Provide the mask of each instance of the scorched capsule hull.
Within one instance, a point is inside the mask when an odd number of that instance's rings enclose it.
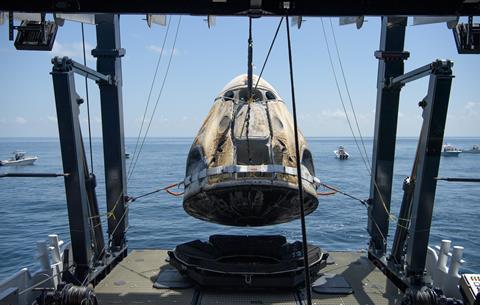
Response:
[[[219,94],[192,145],[187,159],[184,200],[183,205],[186,212],[199,219],[220,224],[236,226],[262,226],[283,223],[299,218],[300,212],[298,193],[297,168],[295,153],[293,119],[284,103],[272,86],[262,79],[253,91],[252,98],[248,98],[247,75],[240,75],[232,80]],[[318,181],[315,175],[312,156],[303,135],[299,132],[299,143],[303,184],[305,215],[313,212],[318,206],[316,191]],[[253,84],[257,83],[258,78],[254,75]]]

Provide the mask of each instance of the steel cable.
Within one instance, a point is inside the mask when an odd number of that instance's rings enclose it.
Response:
[[[304,201],[300,158],[299,151],[299,147],[298,130],[296,108],[294,84],[293,70],[292,55],[290,33],[289,27],[288,16],[286,16],[286,24],[287,36],[288,52],[290,76],[290,80],[292,100],[292,104],[294,127],[294,132],[297,169],[297,177],[299,193],[299,201],[301,221],[302,241],[302,249],[304,262],[305,278],[305,288],[307,296],[307,304],[312,305],[311,292],[311,283],[309,266],[308,255],[307,236],[305,220]]]
[[[133,165],[131,170],[127,178],[130,179],[134,171],[142,150],[147,136],[149,131],[160,99],[162,95],[165,84],[169,73],[172,60],[174,54],[180,26],[182,18],[182,16],[180,16],[178,21],[175,35],[169,59],[167,66],[162,83],[160,90],[157,97],[155,105],[153,109],[152,114],[150,119],[139,149],[136,158],[132,160]]]
[[[133,155],[132,156],[132,160],[134,160],[135,159],[138,146],[140,138],[142,133],[146,115],[147,113],[150,102],[151,96],[157,76],[157,75],[161,61],[163,56],[164,50],[168,35],[170,27],[171,22],[170,23],[167,19],[167,27],[166,31],[160,52],[157,62],[153,79],[150,88],[144,112],[142,118],[141,126],[138,134],[135,146]],[[133,163],[132,161],[129,166],[127,173],[128,174],[129,174]],[[171,17],[170,20],[171,21]]]

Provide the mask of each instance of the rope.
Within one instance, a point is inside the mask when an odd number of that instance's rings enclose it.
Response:
[[[329,185],[322,183],[319,184],[324,187],[333,191],[334,192],[326,193],[317,193],[317,195],[323,195],[327,194],[328,195],[332,195],[336,193],[339,193],[352,199],[359,201],[362,205],[367,206],[367,204],[366,200],[364,200],[349,194],[340,190],[339,189]]]
[[[354,119],[363,149],[365,156],[366,161],[368,162],[369,168],[371,168],[371,166],[370,162],[366,148],[361,131],[353,104],[348,85],[346,79],[339,51],[333,26],[331,18],[329,18],[330,25],[333,39],[337,55],[337,57],[341,71],[342,76],[350,105],[353,113]]]
[[[132,160],[135,159],[139,142],[143,128],[147,112],[150,102],[152,93],[156,79],[159,68],[163,55],[164,49],[168,35],[170,27],[171,21],[170,23],[167,19],[167,27],[162,46],[157,62],[153,79],[150,88],[144,112],[142,118],[141,126],[138,134],[132,159]],[[129,175],[133,162],[128,165],[130,166],[129,167],[127,172]]]
[[[283,21],[284,17],[282,16],[278,25],[273,39],[269,48],[269,50],[266,57],[256,83],[255,85],[255,89],[257,89],[257,87],[262,76],[267,63],[271,52],[273,48],[275,42],[279,31]]]
[[[321,18],[321,23],[328,55],[332,71],[339,96],[348,124],[356,145],[364,164],[368,174],[372,179],[374,186],[378,193],[380,197],[380,201],[386,213],[391,221],[398,223],[398,218],[389,211],[384,200],[377,183],[374,177],[372,177],[371,167],[368,158],[367,154],[364,156],[359,144],[348,115],[339,84],[332,58],[325,28],[323,21],[323,18]],[[353,106],[344,74],[343,69],[343,65],[340,63],[342,74],[344,77],[344,82],[347,89],[348,94],[354,115],[356,118],[355,111]],[[364,150],[366,154],[366,150],[361,133],[359,135],[363,144]],[[382,233],[379,231],[384,241],[386,240]],[[339,58],[338,46],[337,49],[337,54]],[[359,130],[358,121],[357,123],[357,127]],[[404,221],[410,221],[408,218]],[[379,228],[376,223],[377,229]],[[373,222],[375,220],[372,218]],[[336,38],[335,43],[336,45]]]
[[[179,193],[171,191],[172,188],[177,187],[183,183],[184,182],[178,182],[156,190],[140,195],[136,197],[132,197],[129,202],[133,202],[137,200],[138,199],[154,194],[159,192],[164,191],[171,195],[175,196],[179,196],[183,195],[183,192],[179,192]]]
[[[91,126],[90,111],[89,100],[88,79],[87,75],[86,77],[85,75],[85,85],[86,95],[87,113],[88,123],[89,143],[90,157],[91,173],[95,172],[94,171],[93,164],[93,154],[92,145]],[[85,39],[84,36],[84,25],[82,22],[81,24],[82,42],[83,54],[83,58],[84,66],[87,66],[86,59]]]
[[[150,119],[146,130],[136,158],[132,161],[133,163],[132,168],[128,176],[129,180],[133,174],[135,168],[139,158],[142,150],[152,122],[161,96],[163,91],[170,68],[173,56],[173,54],[175,50],[175,46],[177,41],[179,30],[182,18],[182,16],[180,16],[178,21],[175,35],[173,44],[166,70],[162,83],[159,93],[157,97],[155,105]]]
[[[65,269],[67,270],[64,270],[54,275],[49,276],[44,280],[43,280],[36,284],[32,286],[28,287],[23,290],[18,292],[18,294],[19,296],[24,294],[25,293],[35,289],[54,278],[55,277],[66,272],[75,265],[70,265],[70,266]]]
[[[164,191],[169,194],[176,197],[180,196],[184,194],[184,192],[175,192],[171,190],[172,188],[177,187],[178,187],[183,184],[183,180],[182,182],[175,183],[155,190],[135,197],[127,197],[126,203],[130,203],[135,201],[138,199],[154,194],[159,192]],[[113,212],[118,204],[119,200],[118,199],[116,203],[112,209],[104,214],[89,217],[89,219],[99,218],[105,216],[108,218],[114,217],[114,213]]]
[[[323,18],[321,18],[322,29],[323,31],[325,42],[330,63],[336,86],[342,106],[343,109],[345,114],[348,125],[360,154],[365,166],[368,172],[370,170],[366,160],[365,159],[358,143],[351,123],[349,118],[343,98],[335,70],[331,53],[323,21]]]
[[[307,238],[305,219],[304,202],[301,168],[299,146],[298,132],[297,119],[295,97],[294,83],[293,70],[292,55],[290,34],[288,16],[286,16],[286,28],[287,32],[288,52],[290,76],[291,91],[292,99],[292,105],[294,125],[294,131],[297,171],[300,207],[301,224],[302,238],[302,246],[304,263],[305,277],[305,288],[307,296],[307,304],[312,305],[311,292],[311,283],[309,265],[308,257]]]

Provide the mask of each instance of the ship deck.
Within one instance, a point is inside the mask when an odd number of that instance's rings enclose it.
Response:
[[[253,292],[223,291],[204,290],[200,288],[178,289],[157,289],[152,286],[160,271],[171,268],[165,260],[167,256],[167,250],[134,250],[122,261],[94,288],[100,304],[151,304],[220,305],[224,304],[245,305],[261,304],[284,305],[307,304],[303,299],[301,291],[292,292],[284,291]],[[395,304],[399,304],[402,295],[390,281],[369,261],[364,252],[330,252],[332,262],[320,271],[327,274],[337,274],[343,276],[353,289],[353,294],[318,294],[312,291],[312,303],[318,305]]]

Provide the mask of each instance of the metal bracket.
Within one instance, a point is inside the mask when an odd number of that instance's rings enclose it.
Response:
[[[124,48],[114,49],[100,49],[96,48],[91,51],[92,56],[95,57],[123,57],[126,53],[125,49]]]
[[[403,60],[407,60],[411,54],[407,51],[384,51],[378,50],[374,52],[375,59],[376,58],[380,60],[391,61]]]
[[[52,71],[61,72],[65,72],[72,71],[80,75],[87,77],[92,80],[96,81],[97,83],[114,84],[111,75],[105,75],[94,70],[67,57],[54,57],[51,62],[54,66]]]

